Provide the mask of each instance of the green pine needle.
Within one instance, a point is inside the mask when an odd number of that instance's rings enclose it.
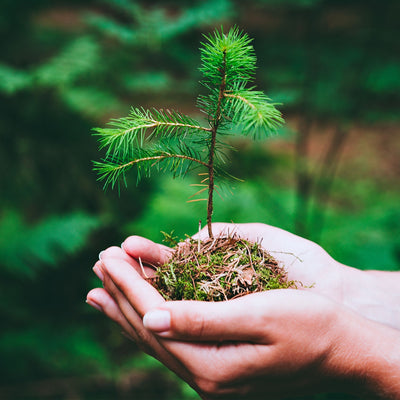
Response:
[[[136,167],[137,171],[137,179],[138,183],[144,177],[150,177],[153,170],[160,172],[168,172],[172,173],[174,177],[184,176],[191,169],[199,165],[207,166],[196,139],[189,139],[183,140],[180,138],[165,138],[145,147],[131,147],[126,155],[108,156],[100,162],[94,162],[94,169],[98,174],[98,180],[104,182],[104,188],[111,186],[112,189],[122,181],[126,187],[126,174],[132,167]]]
[[[247,83],[253,79],[256,68],[256,57],[254,49],[251,44],[252,40],[245,34],[235,27],[226,34],[222,31],[215,31],[213,35],[205,36],[206,42],[202,43],[201,54],[202,65],[200,69],[204,76],[204,81],[213,86],[218,87],[221,82],[221,69],[225,68],[226,82],[227,88],[237,82]]]
[[[184,137],[191,133],[210,130],[199,125],[199,123],[190,117],[176,111],[164,110],[146,110],[142,108],[132,108],[130,114],[126,117],[111,120],[109,124],[109,128],[94,128],[100,144],[100,149],[107,148],[107,156],[117,157],[120,155],[124,157],[128,154],[131,148],[135,146],[142,147],[145,142],[157,136],[164,137],[171,137],[177,135]]]
[[[122,182],[126,185],[126,174],[132,167],[136,168],[138,181],[144,177],[150,177],[153,171],[169,172],[176,176],[183,176],[200,165],[205,170],[207,178],[203,180],[208,187],[209,192],[207,214],[207,222],[211,236],[212,197],[214,189],[214,176],[221,178],[232,178],[224,169],[231,147],[222,139],[239,127],[241,134],[256,137],[264,137],[284,123],[281,113],[264,93],[247,86],[254,78],[256,67],[256,55],[249,36],[235,27],[225,33],[222,29],[206,36],[201,48],[201,71],[204,77],[201,83],[206,89],[208,93],[198,97],[197,106],[207,115],[208,127],[201,126],[195,119],[176,111],[136,108],[132,108],[128,116],[110,121],[108,127],[94,129],[99,141],[100,148],[106,151],[105,158],[100,162],[94,162],[94,168],[105,187],[114,187]]]
[[[274,131],[285,122],[281,114],[275,107],[275,104],[271,102],[271,99],[262,92],[251,89],[238,89],[231,92],[226,91],[224,95],[227,100],[226,111],[226,115],[230,117],[233,125],[239,125],[243,134],[252,134],[254,138],[258,137],[262,137]]]

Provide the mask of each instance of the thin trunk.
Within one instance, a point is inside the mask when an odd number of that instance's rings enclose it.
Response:
[[[207,217],[207,224],[209,237],[213,239],[212,226],[213,203],[214,181],[214,157],[216,138],[216,129],[212,129],[212,133],[209,158],[208,169],[208,175],[209,179],[208,186],[208,194]]]
[[[221,70],[221,76],[222,78],[219,91],[219,95],[217,107],[214,119],[212,122],[211,131],[211,139],[209,151],[208,174],[209,179],[208,186],[208,195],[207,218],[207,224],[209,237],[213,239],[212,224],[213,205],[214,183],[214,167],[215,151],[217,131],[220,123],[222,101],[224,97],[224,93],[226,88],[226,50],[224,50],[223,64]]]

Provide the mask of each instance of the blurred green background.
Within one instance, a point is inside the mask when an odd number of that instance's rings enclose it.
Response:
[[[103,192],[92,170],[91,161],[101,157],[90,128],[103,125],[110,118],[126,115],[131,106],[174,108],[196,116],[195,102],[199,89],[199,43],[203,35],[216,27],[237,25],[252,36],[258,59],[257,86],[279,104],[287,123],[284,130],[264,143],[235,139],[233,143],[240,151],[231,153],[230,172],[245,181],[222,190],[222,199],[217,198],[214,221],[261,222],[276,225],[318,242],[342,263],[365,269],[399,270],[400,258],[400,138],[399,134],[400,74],[398,19],[400,4],[397,0],[207,0],[203,1],[57,0],[2,0],[0,7],[0,249],[0,399],[198,399],[197,395],[157,362],[142,354],[111,322],[85,304],[87,290],[100,284],[90,271],[99,251],[111,245],[119,245],[129,233],[143,235],[159,242],[161,230],[181,235],[195,233],[199,218],[205,220],[205,204],[185,202],[197,190],[190,186],[197,179],[173,180],[168,176],[159,176],[136,187],[134,171],[127,190]],[[319,398],[345,398],[339,394],[329,394]]]

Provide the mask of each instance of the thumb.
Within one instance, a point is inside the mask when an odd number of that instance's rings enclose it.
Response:
[[[264,342],[266,338],[265,326],[269,308],[264,300],[267,293],[259,293],[242,297],[238,299],[221,302],[179,301],[173,301],[165,303],[160,308],[152,309],[145,314],[143,320],[144,327],[156,334],[165,338],[187,341],[228,341],[226,340]]]

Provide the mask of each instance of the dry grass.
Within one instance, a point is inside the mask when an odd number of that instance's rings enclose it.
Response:
[[[149,279],[167,300],[192,300],[221,301],[239,297],[247,294],[280,288],[297,288],[296,282],[287,280],[287,274],[274,258],[257,243],[252,243],[236,237],[220,237],[199,242],[192,239],[178,245],[172,257],[168,263],[158,268],[155,278]]]

